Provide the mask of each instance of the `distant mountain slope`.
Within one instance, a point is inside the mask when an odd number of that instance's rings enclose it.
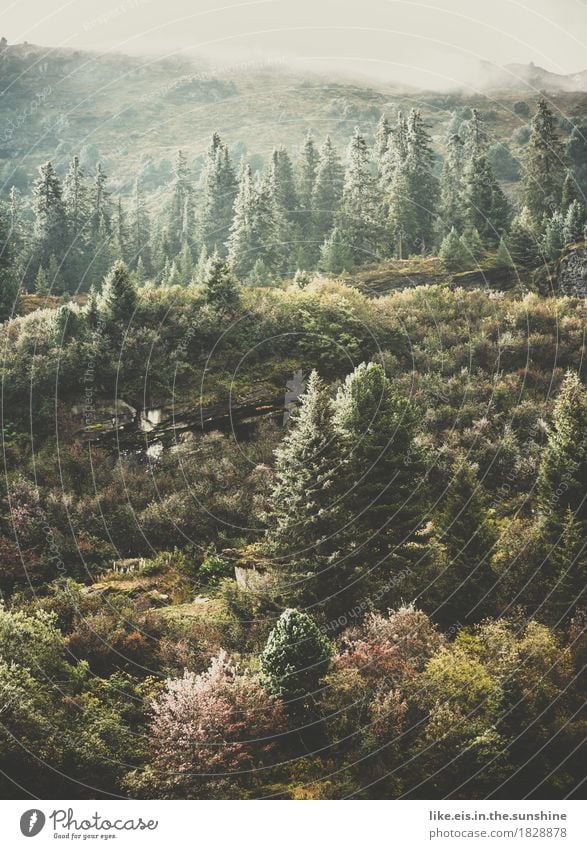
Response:
[[[528,101],[528,112],[533,111],[536,93],[527,86],[544,87],[547,80],[560,82],[555,106],[564,115],[587,115],[587,94],[568,90],[587,75],[574,75],[575,82],[531,66],[511,66],[499,73],[498,92],[423,92],[390,83],[329,78],[278,64],[246,63],[216,69],[189,58],[139,58],[113,53],[100,54],[67,49],[52,49],[30,44],[0,45],[0,191],[4,196],[12,183],[27,191],[40,163],[50,158],[62,174],[71,155],[78,152],[87,171],[91,172],[99,159],[107,171],[112,192],[130,193],[136,174],[140,174],[144,190],[154,199],[165,191],[171,177],[172,161],[178,148],[184,150],[197,177],[213,131],[219,131],[230,146],[235,163],[245,155],[256,169],[263,166],[274,147],[283,144],[295,155],[309,129],[319,142],[328,132],[343,152],[356,124],[370,137],[383,111],[393,120],[396,112],[419,106],[431,128],[437,148],[441,148],[454,115],[474,105],[486,115],[488,128],[494,140],[509,140],[516,155],[520,153],[513,132],[528,121],[528,116],[513,113],[513,103],[522,97]]]

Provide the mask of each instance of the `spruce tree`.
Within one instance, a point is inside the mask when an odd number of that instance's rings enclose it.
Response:
[[[252,170],[249,164],[243,163],[239,180],[238,193],[235,201],[234,212],[234,219],[230,231],[228,255],[229,262],[238,277],[244,278],[252,268],[256,258],[254,254],[255,244],[254,245],[256,195],[253,179]]]
[[[308,700],[318,687],[320,680],[327,672],[332,651],[329,641],[321,632],[313,620],[305,613],[292,609],[287,609],[281,615],[269,636],[260,658],[260,665],[264,683],[269,693],[283,699],[294,713],[306,707]]]
[[[314,242],[314,232],[313,201],[319,157],[311,132],[306,137],[301,157],[299,189],[299,215],[300,231],[306,251],[306,256],[308,260],[308,264],[312,265],[316,255],[316,246]]]
[[[134,194],[131,211],[130,236],[131,266],[137,267],[139,260],[142,262],[146,275],[151,275],[152,267],[150,247],[151,229],[150,219],[139,183],[138,178],[135,182]]]
[[[208,261],[204,280],[207,302],[220,312],[232,312],[237,308],[240,302],[239,286],[227,262],[216,250]]]
[[[573,200],[568,208],[564,219],[563,236],[565,244],[572,244],[582,240],[583,236],[586,218],[585,215],[585,207],[577,200]]]
[[[514,265],[518,267],[527,268],[536,267],[540,261],[541,253],[539,244],[531,228],[531,223],[527,211],[522,213],[514,218],[510,231],[506,238],[506,245]]]
[[[127,221],[127,216],[121,199],[119,196],[115,209],[112,222],[112,233],[114,248],[114,252],[116,255],[116,259],[126,262],[130,261],[130,233]]]
[[[68,237],[67,253],[68,279],[74,286],[79,283],[91,258],[88,252],[90,236],[89,227],[91,215],[90,196],[85,174],[80,165],[78,156],[74,156],[70,164],[64,183],[63,196],[67,221]]]
[[[509,251],[506,241],[503,236],[500,240],[495,259],[495,267],[505,270],[508,269],[512,269],[516,266]]]
[[[344,477],[341,466],[344,462],[338,437],[333,424],[333,404],[328,388],[314,370],[309,377],[306,393],[302,396],[300,407],[290,416],[288,432],[276,452],[275,482],[269,499],[267,539],[275,571],[285,597],[297,603],[322,605],[331,610],[337,607],[352,580],[348,562],[340,561],[345,549],[341,534],[346,522],[346,513],[340,502]]]
[[[464,194],[464,169],[465,159],[463,142],[458,134],[454,134],[448,139],[446,156],[443,166],[441,185],[441,198],[440,202],[442,229],[448,233],[453,226],[460,232],[464,226],[463,198]]]
[[[433,156],[428,133],[419,111],[413,109],[406,121],[400,113],[397,126],[387,152],[383,183],[386,187],[389,200],[388,226],[391,239],[396,255],[401,259],[413,253],[425,253],[432,245],[440,188],[433,169]]]
[[[48,267],[51,255],[56,251],[62,256],[67,243],[67,221],[65,207],[62,195],[62,185],[50,161],[39,168],[39,177],[35,186],[33,205],[35,217],[34,234],[34,259],[35,267],[41,266]]]
[[[533,119],[530,138],[526,147],[523,165],[524,201],[535,223],[539,225],[545,216],[550,217],[561,204],[562,189],[566,172],[564,152],[557,134],[554,116],[545,99],[541,98],[538,103],[536,114]]]
[[[467,155],[471,159],[487,155],[489,148],[489,138],[485,127],[485,123],[479,110],[474,107],[471,111],[471,118],[464,123],[465,146]]]
[[[449,233],[443,240],[439,252],[439,257],[447,271],[455,272],[462,271],[471,264],[471,258],[458,233],[454,226]]]
[[[21,286],[19,278],[13,263],[13,254],[10,236],[10,224],[4,207],[0,204],[0,322],[4,322],[9,318],[17,314],[20,308],[20,296]]]
[[[360,263],[377,257],[381,244],[383,235],[381,201],[376,182],[372,173],[369,153],[365,139],[357,127],[348,149],[348,163],[346,171],[341,204],[336,219],[337,224],[349,245],[355,260]]]
[[[546,258],[552,261],[557,260],[565,246],[565,221],[561,213],[557,210],[546,222],[544,229],[544,235],[542,243],[542,250]]]
[[[180,149],[177,154],[174,166],[174,176],[171,196],[167,213],[167,229],[172,255],[177,257],[185,243],[192,244],[194,239],[195,221],[193,190],[189,168],[185,155]]]
[[[577,185],[572,173],[569,169],[566,174],[562,189],[561,202],[561,211],[563,215],[565,215],[573,201],[580,200],[580,197]]]
[[[415,442],[417,412],[404,394],[396,391],[379,363],[361,363],[346,379],[336,398],[334,423],[347,459],[347,484],[343,504],[351,517],[345,558],[364,570],[363,581],[369,583],[378,577],[387,579],[412,564],[412,556],[417,550],[415,535],[421,526],[425,502],[421,484],[424,471],[421,452]]]
[[[320,270],[329,273],[338,274],[351,271],[354,266],[354,262],[352,252],[350,246],[341,230],[335,227],[330,235],[325,241],[320,249],[320,257],[319,266]]]
[[[485,255],[485,251],[479,234],[476,228],[465,228],[461,238],[462,243],[469,259],[469,263],[473,262],[478,263],[484,259]]]
[[[332,230],[335,216],[341,202],[344,178],[344,172],[337,151],[328,135],[320,149],[312,200],[314,233],[314,242],[318,245],[322,244]]]
[[[199,218],[199,232],[200,242],[211,252],[217,249],[224,257],[228,250],[227,244],[233,219],[234,207],[238,189],[237,182],[228,149],[223,143],[219,135],[214,133],[207,156],[202,179],[202,200]]]
[[[386,116],[382,114],[379,121],[375,135],[375,147],[374,151],[375,159],[380,174],[383,170],[385,157],[390,143],[391,135],[391,127]]]
[[[103,285],[101,301],[103,310],[111,320],[113,324],[125,328],[132,319],[138,302],[137,291],[127,266],[123,262],[119,261],[114,264]]]
[[[587,391],[575,372],[567,372],[554,406],[552,425],[548,431],[548,440],[541,459],[538,480],[539,508],[545,516],[560,515],[568,507],[581,522],[587,520]]]
[[[281,272],[285,272],[293,259],[296,244],[299,239],[299,202],[295,186],[293,167],[287,151],[282,147],[273,152],[272,159],[266,184],[261,187],[257,197],[258,213],[257,211],[259,249],[273,241],[273,248],[263,251],[266,264],[272,264]],[[265,221],[261,223],[261,209],[264,209]]]
[[[465,219],[468,226],[476,228],[484,244],[488,246],[494,246],[498,244],[502,235],[508,230],[511,214],[511,208],[507,199],[495,178],[486,156],[475,156],[469,161],[465,173],[465,192],[464,197]]]

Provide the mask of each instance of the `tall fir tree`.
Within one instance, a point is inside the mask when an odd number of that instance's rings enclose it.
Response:
[[[67,221],[60,180],[51,162],[47,162],[39,168],[39,177],[35,186],[33,203],[35,218],[33,260],[31,264],[36,270],[40,266],[47,268],[52,254],[58,251],[61,259],[67,244]]]
[[[101,302],[101,308],[115,326],[124,330],[132,319],[138,303],[137,291],[128,268],[123,262],[118,261],[114,265],[106,278],[102,289]]]
[[[238,306],[240,302],[239,286],[227,262],[216,250],[208,261],[204,278],[204,283],[207,302],[216,309],[222,312],[233,312]]]
[[[388,225],[392,243],[399,259],[413,253],[426,253],[432,245],[440,190],[438,181],[434,173],[434,160],[429,136],[419,110],[413,109],[406,121],[399,115],[393,143],[390,147],[385,179],[389,194],[389,206]]]
[[[0,203],[0,323],[5,321],[18,313],[20,306],[20,297],[21,285],[19,277],[14,267],[14,257],[10,235],[11,224],[4,205]]]
[[[538,103],[536,113],[532,120],[530,138],[525,148],[525,154],[523,165],[524,201],[536,225],[540,225],[544,217],[548,218],[560,207],[566,171],[565,155],[557,133],[554,115],[545,99],[541,98]]]
[[[321,246],[320,251],[319,269],[324,272],[336,274],[352,271],[354,264],[353,256],[350,246],[341,230],[335,227],[330,235]]]
[[[356,127],[348,152],[348,161],[344,182],[342,199],[336,219],[336,223],[350,247],[355,261],[364,262],[378,256],[383,238],[382,203],[377,184],[372,172],[370,154],[364,137]]]
[[[131,211],[130,230],[130,237],[131,267],[136,268],[141,259],[146,276],[150,276],[153,271],[150,246],[151,234],[151,224],[143,194],[138,179],[135,182]]]
[[[167,212],[167,230],[173,256],[177,256],[181,251],[185,243],[192,244],[195,236],[195,219],[193,190],[189,168],[185,154],[179,149],[174,165],[174,175],[171,196]]]
[[[319,155],[311,133],[309,132],[306,137],[301,155],[299,185],[299,217],[300,233],[305,249],[305,255],[307,259],[307,265],[312,265],[316,258],[317,246],[314,241],[314,231],[313,200],[319,159]]]
[[[587,520],[587,391],[575,372],[567,372],[554,406],[552,423],[548,431],[548,440],[541,459],[538,480],[539,510],[546,516],[560,515],[568,507],[576,517],[582,521]]]
[[[269,550],[284,596],[291,602],[325,605],[331,610],[338,606],[336,601],[352,581],[348,562],[340,561],[344,551],[341,531],[347,520],[346,512],[341,505],[341,464],[344,460],[333,422],[333,403],[326,385],[314,370],[309,377],[306,393],[301,397],[301,406],[290,417],[289,430],[276,452],[275,482],[269,501],[267,538]]]
[[[238,191],[234,207],[234,218],[231,228],[228,246],[228,259],[231,266],[239,278],[244,278],[254,265],[255,259],[255,228],[256,194],[251,165],[243,162],[239,178]]]
[[[442,174],[440,207],[441,211],[441,232],[448,233],[453,226],[459,233],[464,228],[465,220],[463,205],[464,189],[465,147],[459,134],[452,134],[447,143],[446,157],[444,161]]]
[[[495,177],[486,155],[472,157],[468,163],[464,176],[465,186],[464,199],[465,219],[468,226],[476,228],[484,245],[489,246],[496,246],[509,226],[511,215],[511,208],[508,200]]]
[[[489,138],[481,112],[474,107],[471,111],[471,118],[464,124],[465,145],[466,153],[470,159],[486,155],[489,150]]]
[[[313,214],[313,237],[315,244],[321,245],[331,232],[334,224],[335,215],[339,207],[342,196],[344,177],[344,171],[335,147],[328,135],[320,149],[312,200]]]
[[[210,144],[203,173],[201,193],[202,197],[199,216],[199,240],[210,253],[217,249],[223,256],[227,255],[235,202],[237,196],[238,186],[228,149],[223,143],[219,135],[215,133]]]
[[[362,362],[346,379],[336,398],[334,421],[347,462],[347,483],[343,503],[351,518],[345,557],[365,571],[365,582],[371,568],[372,579],[381,578],[384,584],[404,569],[413,567],[421,552],[415,542],[425,511],[425,501],[422,483],[424,471],[422,455],[415,441],[417,412],[402,392],[397,392],[379,364]]]
[[[75,286],[79,284],[84,275],[88,262],[92,259],[89,255],[90,239],[91,234],[89,229],[91,214],[90,195],[86,177],[80,164],[78,156],[74,156],[71,161],[64,181],[63,196],[67,221],[68,236],[67,255],[67,273],[68,281]]]
[[[524,268],[530,268],[535,267],[539,264],[541,256],[540,244],[537,240],[532,228],[532,223],[527,208],[514,218],[509,232],[506,238],[506,245],[514,265]]]

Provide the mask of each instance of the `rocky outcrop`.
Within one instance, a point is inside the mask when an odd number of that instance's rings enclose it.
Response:
[[[557,290],[562,294],[578,297],[587,297],[587,249],[585,245],[572,247],[562,258],[558,264],[556,275]]]

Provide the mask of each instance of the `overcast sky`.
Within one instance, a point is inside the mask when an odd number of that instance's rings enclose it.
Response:
[[[557,73],[577,72],[587,67],[584,37],[587,32],[587,0],[408,0],[223,0],[69,0],[0,0],[0,33],[13,43],[25,40],[39,44],[141,53],[193,53],[224,62],[240,58],[270,58],[307,64],[329,71],[342,67],[392,78],[437,78],[438,83],[465,76],[478,58],[497,64],[532,61]]]

